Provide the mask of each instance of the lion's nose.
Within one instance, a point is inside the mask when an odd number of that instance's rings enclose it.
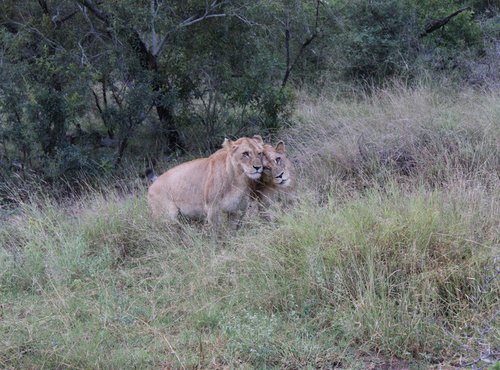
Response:
[[[253,166],[256,171],[258,172],[262,172],[262,166]]]

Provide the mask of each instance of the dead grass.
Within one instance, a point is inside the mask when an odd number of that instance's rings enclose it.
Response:
[[[472,90],[460,92],[436,91],[423,87],[409,89],[403,86],[398,86],[380,91],[358,102],[333,100],[324,97],[315,99],[304,99],[297,108],[297,123],[287,131],[287,140],[296,151],[295,155],[305,177],[324,188],[319,190],[323,192],[333,187],[350,188],[356,191],[376,185],[383,185],[389,181],[396,181],[403,184],[422,184],[430,186],[445,186],[449,182],[478,180],[485,186],[495,186],[498,182],[498,172],[500,168],[500,122],[499,95],[497,91],[479,93]]]

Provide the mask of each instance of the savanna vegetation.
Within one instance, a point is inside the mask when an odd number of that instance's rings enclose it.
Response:
[[[497,368],[500,351],[500,236],[500,19],[498,3],[485,0],[468,1],[181,1],[5,0],[0,5],[0,368],[328,368]],[[146,200],[148,181],[142,175],[147,166],[160,172],[186,160],[208,154],[219,148],[224,138],[260,134],[270,143],[282,139],[297,171],[296,203],[290,208],[272,205],[274,223],[264,221],[253,206],[240,229],[215,241],[202,225],[187,223],[174,227],[152,220]]]

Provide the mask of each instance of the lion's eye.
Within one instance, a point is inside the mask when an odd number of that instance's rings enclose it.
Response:
[[[251,154],[247,151],[246,151],[242,153],[244,157],[249,157],[250,155]]]
[[[275,160],[276,163],[279,164],[281,163],[281,157],[277,157]]]

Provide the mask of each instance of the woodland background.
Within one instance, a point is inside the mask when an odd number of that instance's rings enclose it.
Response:
[[[205,1],[67,1],[3,1],[0,6],[0,172],[3,180],[13,175],[33,175],[51,183],[77,179],[83,176],[101,176],[117,171],[125,159],[145,166],[183,154],[205,154],[219,147],[224,138],[258,133],[269,138],[290,122],[290,114],[301,89],[315,95],[324,92],[352,98],[397,77],[410,85],[426,80],[451,79],[458,84],[499,88],[499,24],[498,3],[491,0],[458,1],[454,0],[322,1],[237,1],[227,0]]]
[[[1,0],[0,5],[0,369],[234,369],[398,369],[500,368],[500,3],[492,0],[303,0],[257,1]],[[260,134],[270,143],[283,140],[297,171],[296,205],[285,209],[278,202],[267,209],[276,221],[270,223],[260,218],[253,203],[240,229],[215,241],[204,226],[187,222],[174,226],[152,220],[146,198],[149,181],[142,175],[149,166],[159,173],[192,158],[208,155],[219,148],[224,138]]]

